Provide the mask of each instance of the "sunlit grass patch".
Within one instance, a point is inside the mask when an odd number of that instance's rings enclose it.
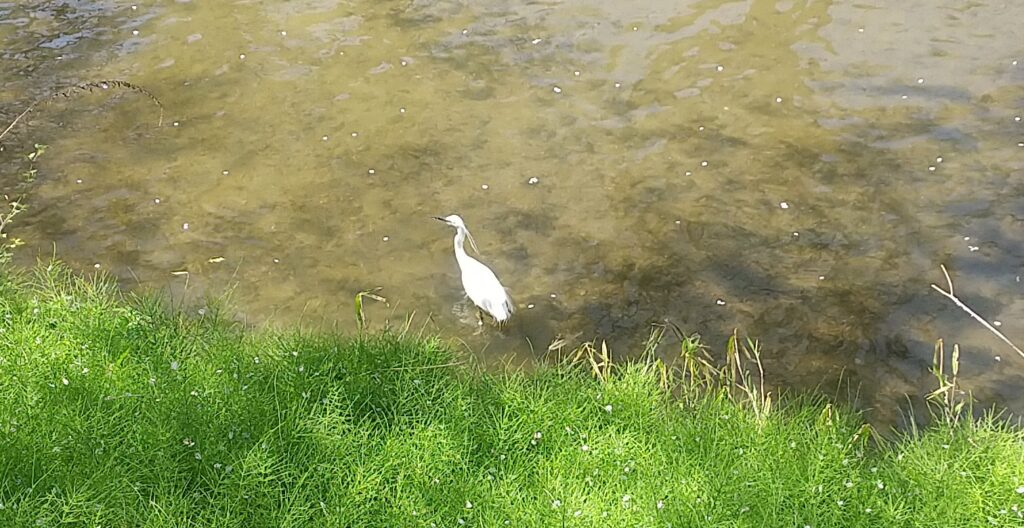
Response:
[[[303,333],[252,332],[215,316],[185,317],[152,298],[123,298],[111,283],[82,280],[55,265],[29,277],[3,276],[0,286],[0,525],[12,526],[776,526],[1021,526],[1024,522],[1024,436],[995,418],[953,421],[942,416],[931,429],[910,432],[898,440],[880,440],[851,412],[813,396],[791,396],[772,402],[757,378],[741,369],[670,371],[652,360],[610,366],[600,346],[590,347],[594,356],[529,373],[481,374],[438,341],[382,332],[343,337]],[[743,364],[740,355],[750,347],[734,341],[737,366],[755,365],[756,353]],[[699,364],[697,342],[683,347],[693,366]]]

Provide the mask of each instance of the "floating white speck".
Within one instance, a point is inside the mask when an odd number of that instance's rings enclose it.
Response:
[[[819,275],[818,278],[819,281],[825,280],[826,277],[823,275]]]
[[[528,309],[533,309],[535,306],[535,304],[531,303],[530,302],[527,306]]]
[[[776,97],[775,102],[778,103],[782,103],[783,101],[784,100],[780,97]]]
[[[76,179],[76,183],[79,184],[80,184],[84,181],[81,179]]]
[[[1015,122],[1021,122],[1022,118],[1021,116],[1015,116],[1014,119]]]
[[[701,161],[700,164],[703,167],[707,167],[708,165],[708,161],[704,160],[705,161]]]
[[[464,35],[468,35],[468,29],[463,29],[461,33]]]
[[[551,293],[549,297],[553,299],[557,297],[557,294],[553,293]]]
[[[489,185],[487,184],[482,184],[481,187],[482,190],[487,190],[489,189]]]
[[[229,171],[227,170],[223,170],[222,173],[222,175],[226,176],[229,175]]]
[[[716,299],[716,301],[715,301],[717,305],[722,306],[726,305],[726,301],[725,301],[722,299]]]
[[[532,44],[539,44],[544,39],[538,38],[536,38],[531,41]]]
[[[863,28],[858,28],[858,32],[860,33],[864,33],[865,31],[865,29]]]
[[[155,204],[160,204],[161,202],[162,201],[158,198],[155,198],[154,201]]]
[[[189,230],[189,222],[188,224],[187,222],[182,224],[182,229],[186,231]]]
[[[358,132],[352,132],[351,135],[352,137],[356,137],[358,136]]]
[[[929,166],[928,169],[930,171],[935,171],[936,169],[936,167],[934,166]]]
[[[675,220],[675,225],[681,225],[681,220]]]
[[[971,252],[975,252],[979,251],[980,247],[978,246],[968,246],[969,251]]]
[[[240,60],[245,60],[246,56],[245,54],[240,54],[239,57]]]
[[[972,238],[969,236],[964,236],[963,239],[964,241],[968,241]]]
[[[998,356],[994,356],[994,360],[997,362],[1001,362],[1001,356],[997,355]]]
[[[322,136],[322,141],[326,141],[330,138],[326,135]]]
[[[556,86],[553,87],[553,92],[556,93],[561,93],[562,91],[562,89],[560,87]]]
[[[178,127],[180,123],[177,121],[175,121],[171,124],[175,127]]]
[[[799,232],[794,232],[793,231],[792,236],[797,237],[799,237],[800,236]]]
[[[137,30],[132,30],[132,35],[135,36],[139,35],[139,31]]]
[[[906,95],[901,95],[901,99],[906,100],[908,99],[908,96]]]
[[[935,158],[936,163],[942,163],[944,160],[944,158],[940,156],[938,157]]]
[[[531,177],[528,181],[528,184],[533,185],[539,183],[539,178],[535,177]]]
[[[382,240],[385,242],[389,241],[389,236],[384,236],[383,235]]]
[[[917,84],[923,84],[924,82],[924,78],[918,78],[917,80]]]
[[[273,258],[272,260],[276,265],[276,263],[280,263],[280,259],[278,258]]]
[[[574,76],[579,77],[581,74],[581,72],[577,70],[577,71],[572,72],[574,73]]]
[[[637,26],[633,26],[632,29],[632,31],[637,32],[639,28]]]
[[[132,11],[137,10],[137,5],[132,5],[131,8]]]
[[[402,107],[399,110],[400,113],[404,113],[406,112],[406,108]]]
[[[1000,327],[1002,324],[1002,322],[997,320],[995,321],[993,321],[993,325],[997,327]]]
[[[402,60],[401,62],[400,60],[400,65],[403,66],[407,66],[408,62],[404,60]]]
[[[621,87],[621,83],[619,82],[615,82],[614,85],[615,88],[617,88]]]
[[[720,65],[716,66],[716,69],[719,73],[720,72],[724,71],[724,67],[725,66]]]
[[[1020,142],[1016,145],[1019,147],[1024,147],[1024,142]]]
[[[783,209],[787,209],[791,206],[787,203],[789,202],[782,201],[784,202],[780,202],[779,206]]]
[[[692,175],[692,171],[685,171],[685,176],[690,176]]]
[[[101,264],[99,263],[95,263],[94,266],[95,269],[99,269],[101,266]]]
[[[1018,60],[1013,60],[1011,63],[1011,65],[1015,66],[1018,65]]]
[[[702,131],[701,132],[705,130],[705,127],[703,126],[699,126],[698,129],[698,131]]]
[[[369,169],[368,170],[368,174],[372,175],[375,174],[375,169],[371,168]]]
[[[287,36],[287,32],[286,31],[282,31],[280,32],[281,36]]]

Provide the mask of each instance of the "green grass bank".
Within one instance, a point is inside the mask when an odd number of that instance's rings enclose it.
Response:
[[[856,414],[808,397],[782,398],[765,417],[722,389],[668,395],[654,370],[638,364],[615,367],[605,379],[595,379],[586,368],[551,366],[531,374],[486,374],[463,365],[442,342],[383,333],[349,337],[248,331],[211,316],[173,314],[159,300],[124,298],[112,285],[79,279],[57,266],[25,278],[0,277],[0,526],[167,527],[458,527],[462,526],[725,527],[921,527],[1024,526],[1024,434],[993,419],[942,423],[895,441],[869,441]]]

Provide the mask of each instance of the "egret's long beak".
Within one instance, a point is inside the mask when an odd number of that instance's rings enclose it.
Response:
[[[448,224],[448,222],[445,218],[434,216],[430,218],[432,218],[441,222]]]

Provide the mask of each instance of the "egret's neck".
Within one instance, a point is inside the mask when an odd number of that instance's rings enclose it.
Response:
[[[454,247],[456,258],[460,265],[470,259],[464,248],[464,244],[466,237],[466,229],[459,227],[461,228],[457,228],[454,240]]]

